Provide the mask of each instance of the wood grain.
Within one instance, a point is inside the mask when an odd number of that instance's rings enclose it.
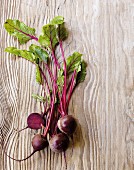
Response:
[[[13,57],[3,51],[6,46],[19,46],[16,40],[8,35],[3,28],[4,21],[8,18],[16,18],[22,21],[28,25],[36,28],[38,36],[40,34],[42,26],[56,15],[64,15],[70,34],[68,39],[65,43],[65,53],[68,55],[77,50],[83,53],[84,58],[88,64],[86,81],[76,89],[71,102],[69,110],[79,121],[80,124],[75,135],[75,146],[72,156],[71,148],[66,152],[68,165],[68,170],[134,170],[134,47],[134,1],[132,0],[54,0],[0,0],[1,4],[0,17],[0,37],[1,41],[0,46],[0,125],[0,170],[56,170],[65,169],[65,165],[63,155],[51,153],[49,149],[37,153],[30,159],[24,162],[18,163],[8,158],[3,154],[2,149],[4,145],[10,155],[16,158],[24,158],[32,152],[31,144],[30,144],[34,131],[27,130],[17,135],[13,128],[20,129],[26,125],[26,119],[28,114],[35,111],[40,112],[40,106],[31,96],[33,92],[37,93],[41,93],[40,87],[35,83],[34,66],[29,62],[17,57]],[[24,45],[20,48],[28,48],[30,42]]]

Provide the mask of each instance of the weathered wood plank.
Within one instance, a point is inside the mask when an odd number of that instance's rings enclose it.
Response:
[[[75,135],[75,148],[72,156],[71,147],[67,152],[68,170],[134,170],[134,78],[134,52],[133,48],[134,36],[134,24],[133,20],[134,4],[132,0],[108,0],[72,0],[56,0],[58,1],[51,0],[47,1],[39,0],[1,0],[0,21],[0,35],[1,39],[0,50],[1,54],[0,61],[0,158],[0,170],[54,170],[65,169],[65,165],[63,155],[54,154],[48,149],[35,154],[32,158],[24,162],[19,163],[11,160],[1,153],[4,143],[7,147],[8,151],[12,157],[23,158],[30,154],[32,150],[30,142],[33,135],[34,131],[27,130],[16,136],[15,127],[20,129],[26,125],[26,118],[29,113],[35,111],[40,112],[40,105],[33,100],[31,96],[33,92],[41,92],[40,86],[35,83],[34,66],[29,62],[17,57],[12,57],[11,55],[4,53],[4,48],[8,46],[19,46],[19,44],[4,31],[3,24],[7,18],[17,18],[32,27],[36,27],[38,36],[41,31],[41,26],[57,15],[64,15],[70,33],[69,37],[65,44],[66,48],[66,56],[77,50],[83,53],[84,58],[88,64],[86,81],[77,88],[71,101],[70,108],[70,112],[79,120],[80,124]],[[24,45],[20,48],[27,48],[30,43]]]

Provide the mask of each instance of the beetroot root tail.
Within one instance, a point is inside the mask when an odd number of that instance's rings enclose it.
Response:
[[[65,166],[66,170],[67,170],[67,163],[66,154],[64,150],[63,154],[65,163]]]
[[[21,162],[22,161],[24,161],[31,157],[36,151],[33,151],[29,156],[23,159],[19,159],[21,160],[13,158],[8,155],[7,154],[5,151],[6,156],[13,160]]]
[[[18,131],[18,133],[19,133],[24,130],[28,128],[28,126]]]

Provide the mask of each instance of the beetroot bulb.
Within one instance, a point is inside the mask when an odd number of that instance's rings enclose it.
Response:
[[[17,161],[22,161],[26,160],[32,156],[35,152],[42,150],[48,146],[48,142],[46,138],[42,135],[38,134],[36,134],[32,139],[32,143],[33,151],[29,156],[23,159],[19,159],[21,160],[13,158],[6,154],[9,158],[14,160]]]
[[[49,141],[49,145],[52,151],[58,153],[66,151],[67,147],[68,149],[69,143],[69,138],[67,137],[68,136],[63,133],[58,133],[60,134],[57,134],[53,136],[52,137]]]
[[[62,117],[58,120],[58,127],[60,130],[62,132],[68,135],[72,135],[75,131],[77,126],[76,120],[73,116],[69,115],[66,115]]]
[[[23,128],[24,129],[19,130],[19,132],[23,130],[28,128],[36,130],[43,128],[42,127],[43,124],[44,126],[45,122],[43,117],[44,116],[38,113],[32,113],[28,116],[27,121],[27,127]]]

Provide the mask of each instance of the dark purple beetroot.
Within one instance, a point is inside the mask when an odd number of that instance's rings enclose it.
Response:
[[[31,113],[28,117],[27,119],[27,123],[29,128],[37,130],[42,128],[42,126],[40,126],[45,124],[45,122],[41,114],[37,113]]]
[[[24,128],[18,131],[19,132],[20,132],[28,128],[37,130],[42,128],[42,124],[44,126],[45,125],[45,121],[44,120],[43,115],[42,115],[38,113],[32,113],[28,116],[27,121],[27,127]]]
[[[71,135],[75,132],[77,125],[76,121],[74,117],[70,115],[65,115],[65,116],[60,118],[58,121],[58,127],[60,130],[62,132],[68,135]]]
[[[44,149],[44,148],[48,146],[48,142],[44,136],[39,134],[37,134],[33,137],[32,141],[32,145],[35,151],[39,151]]]
[[[60,133],[55,135],[50,139],[49,144],[50,147],[53,152],[57,152],[58,153],[63,152],[68,148],[69,144],[69,138],[67,137],[68,136],[63,133]]]
[[[23,159],[17,160],[19,159],[15,159],[6,154],[10,159],[12,159],[16,161],[22,161],[26,160],[32,156],[35,152],[42,150],[48,146],[48,142],[46,138],[42,135],[38,134],[36,134],[33,138],[32,140],[33,152],[27,157]]]

